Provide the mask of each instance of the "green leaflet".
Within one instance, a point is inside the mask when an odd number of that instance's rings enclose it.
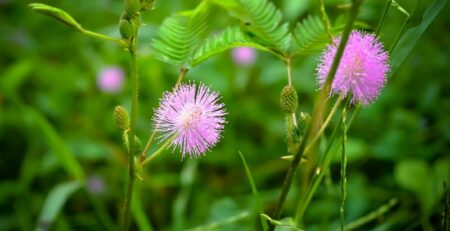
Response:
[[[324,25],[320,17],[318,16],[309,16],[301,22],[297,23],[296,27],[292,34],[294,38],[291,50],[292,54],[306,54],[310,53],[319,52],[323,49],[325,45],[329,43],[329,39]]]
[[[265,47],[275,51],[277,53],[284,53],[289,49],[290,37],[288,36],[288,23],[282,23],[282,14],[272,3],[266,0],[239,0],[239,2],[246,12],[248,14],[238,14],[237,17],[242,21],[241,26],[243,31],[254,41]]]
[[[83,31],[83,29],[81,25],[69,14],[65,11],[61,9],[44,4],[40,3],[32,3],[28,5],[31,9],[39,13],[47,15],[61,22],[74,29],[81,31]]]
[[[218,35],[212,36],[205,41],[202,46],[199,47],[195,53],[191,62],[192,66],[198,65],[200,63],[204,61],[208,58],[216,54],[226,50],[233,47],[242,46],[252,47],[263,50],[267,50],[268,49],[256,43],[250,39],[244,34],[242,32],[239,27],[235,26],[236,27],[228,27],[222,32]]]
[[[175,65],[182,66],[188,69],[191,65],[191,59],[194,52],[200,44],[200,38],[202,33],[206,30],[207,24],[206,16],[207,16],[206,4],[201,3],[196,9],[190,11],[180,12],[166,19],[158,29],[157,34],[157,38],[152,41],[152,46],[155,57],[160,60]]]

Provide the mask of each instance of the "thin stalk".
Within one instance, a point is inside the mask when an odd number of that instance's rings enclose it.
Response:
[[[396,46],[408,23],[410,18],[410,14],[400,5],[394,0],[392,0],[393,7],[394,5],[399,11],[405,15],[406,15],[406,19],[405,20],[399,31],[399,32],[396,36],[393,43],[392,44],[389,50],[389,53],[393,53],[392,52]]]
[[[320,9],[322,21],[325,27],[325,29],[327,33],[330,43],[334,42],[333,41],[333,37],[330,30],[330,23],[327,16],[325,8],[324,0],[319,0]]]
[[[145,147],[144,148],[140,156],[140,161],[142,164],[142,162],[146,157],[146,155],[149,150],[151,146],[151,144],[156,134],[156,130],[153,130],[151,134],[152,135],[150,135]]]
[[[388,0],[386,4],[385,8],[378,24],[377,28],[375,32],[375,35],[378,36],[383,24],[388,11],[389,11],[389,10],[391,6],[392,0]]]
[[[342,114],[342,133],[341,154],[341,193],[342,195],[340,209],[340,215],[341,231],[344,231],[344,227],[345,223],[344,214],[345,210],[344,210],[346,195],[347,197],[346,187],[347,189],[347,179],[346,175],[347,161],[346,149],[347,135],[346,118],[347,120],[347,107],[344,107]]]
[[[322,163],[321,162],[321,167],[318,167],[316,172],[319,172],[315,176],[312,182],[313,182],[309,187],[308,193],[307,194],[304,200],[299,205],[295,214],[295,216],[294,220],[296,223],[300,223],[307,208],[311,200],[323,178],[325,174],[326,170],[331,162],[333,155],[329,154],[330,151],[336,136],[338,129],[341,125],[342,120],[339,120],[339,122],[335,127],[330,138],[330,141],[327,146],[325,150],[324,159]]]
[[[167,139],[165,143],[157,150],[143,161],[140,163],[139,167],[141,168],[143,167],[151,161],[158,156],[164,151],[166,150],[169,145],[170,145],[174,138],[174,137]]]
[[[291,58],[287,58],[286,61],[287,72],[288,84],[290,86],[292,86],[292,82],[291,65],[292,61]],[[295,112],[293,113],[291,113],[292,124],[296,127],[297,127],[297,121]],[[290,129],[290,128],[291,127],[287,128]]]
[[[295,219],[295,223],[300,223],[307,208],[311,200],[323,178],[333,158],[333,154],[330,151],[336,137],[338,129],[342,126],[342,113],[338,123],[334,128],[333,131],[323,155],[324,156],[316,171],[316,175],[315,175],[311,185],[310,186],[307,194],[304,200],[299,205],[296,212]],[[352,114],[351,118],[347,124],[346,129],[348,131],[361,107],[359,105]],[[350,105],[350,96],[346,101],[344,105],[348,108]]]
[[[383,205],[376,210],[352,222],[346,225],[346,227],[345,227],[347,231],[361,227],[361,226],[381,217],[383,214],[387,212],[394,206],[398,203],[398,199],[396,198],[391,198],[387,204]]]
[[[125,40],[112,37],[102,34],[91,31],[89,30],[83,29],[80,31],[84,34],[95,38],[104,40],[114,42],[122,46],[123,47],[127,47],[127,43]]]
[[[405,29],[407,24],[408,24],[410,18],[409,15],[408,15],[406,19],[401,27],[401,28],[394,41],[391,46],[389,50],[390,55],[391,54],[400,39],[400,38],[403,33]]]
[[[322,135],[325,130],[330,122],[332,118],[337,110],[338,107],[341,103],[343,99],[344,98],[340,96],[333,107],[323,124],[316,135],[308,145],[305,149],[305,153],[309,153],[308,152]]]
[[[128,169],[128,176],[127,191],[124,206],[124,215],[123,226],[122,230],[126,231],[129,230],[130,212],[130,207],[132,198],[134,181],[136,176],[135,171],[134,157],[135,149],[135,128],[138,109],[138,78],[136,57],[137,37],[137,29],[136,29],[134,38],[131,39],[129,45],[130,68],[131,86],[132,91],[131,102],[130,124],[129,137],[129,147],[128,154],[129,158]]]
[[[180,67],[180,72],[176,82],[175,85],[175,87],[179,85],[189,70],[189,69],[182,67],[181,69]]]
[[[344,31],[332,65],[323,89],[322,88],[321,94],[319,100],[319,104],[315,108],[312,119],[313,120],[311,124],[313,124],[318,117],[314,115],[320,114],[326,106],[326,100],[327,96],[330,91],[331,83],[335,75],[346,45],[350,34],[360,6],[363,0],[354,0],[349,14],[349,18],[344,29]],[[289,168],[284,181],[282,190],[280,194],[274,214],[273,218],[276,220],[280,219],[282,212],[292,181],[294,175],[298,167],[304,153],[306,145],[306,140],[308,140],[309,135],[311,132],[311,125],[306,130],[305,135],[300,144],[299,148],[292,161]],[[269,231],[273,231],[276,227],[271,223],[269,226]]]

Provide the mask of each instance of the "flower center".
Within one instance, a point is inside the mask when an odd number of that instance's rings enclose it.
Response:
[[[187,105],[181,112],[178,120],[178,124],[182,127],[186,129],[192,128],[193,126],[197,126],[196,125],[201,118],[202,112],[201,108],[199,106],[195,105]]]

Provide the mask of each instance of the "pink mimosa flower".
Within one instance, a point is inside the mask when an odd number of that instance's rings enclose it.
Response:
[[[390,68],[388,62],[389,57],[387,52],[383,51],[383,46],[373,34],[369,34],[357,31],[353,31],[350,35],[339,66],[331,86],[331,94],[339,94],[344,97],[351,93],[352,95],[351,103],[359,103],[363,105],[370,105],[379,95],[386,82],[386,76]],[[332,44],[328,45],[325,50],[321,55],[319,64],[317,68],[318,83],[321,88],[324,85],[340,42],[340,37],[337,37]]]
[[[122,89],[124,80],[124,75],[123,71],[120,67],[110,66],[112,67],[107,67],[101,70],[98,76],[97,80],[97,84],[100,90],[104,92],[111,93],[116,93],[120,91]]]
[[[156,109],[154,118],[153,118],[155,130],[162,133],[160,137],[162,140],[173,139],[171,145],[180,149],[183,159],[187,152],[191,158],[197,157],[203,154],[216,144],[220,138],[220,134],[226,122],[224,117],[226,114],[223,103],[218,102],[220,98],[219,94],[210,90],[210,89],[201,83],[198,87],[192,83],[190,84],[182,84],[174,88],[172,92],[166,92],[163,96],[160,102],[160,106]]]

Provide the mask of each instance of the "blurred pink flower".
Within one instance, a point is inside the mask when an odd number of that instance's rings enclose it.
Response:
[[[103,68],[100,72],[97,77],[97,84],[100,90],[104,92],[111,93],[116,93],[120,91],[122,89],[124,81],[124,74],[123,70],[119,67],[114,66],[110,66],[110,67]]]
[[[219,94],[210,90],[210,89],[201,83],[198,87],[194,84],[181,84],[170,92],[166,92],[161,99],[159,108],[156,109],[154,119],[154,129],[162,133],[160,138],[164,140],[173,138],[171,145],[180,149],[183,159],[187,152],[191,157],[197,157],[203,154],[216,144],[220,138],[220,134],[226,122],[224,117],[226,113],[224,108],[224,104],[218,102],[220,98]]]
[[[88,192],[89,192],[94,195],[99,195],[104,193],[106,189],[105,183],[103,178],[99,176],[90,176],[87,178],[87,182],[86,184]]]
[[[383,46],[378,40],[375,35],[357,31],[353,31],[350,36],[331,87],[331,94],[339,94],[344,97],[351,93],[352,95],[351,103],[359,103],[363,105],[367,105],[373,102],[379,95],[386,82],[386,76],[390,68],[388,62],[389,57],[388,53],[384,51]],[[329,45],[321,55],[319,64],[317,68],[318,81],[320,88],[324,85],[340,42],[340,37],[336,37],[333,43]]]
[[[233,49],[232,50],[232,57],[235,64],[245,66],[250,65],[254,63],[256,59],[256,51],[254,48],[248,47],[238,47]]]

